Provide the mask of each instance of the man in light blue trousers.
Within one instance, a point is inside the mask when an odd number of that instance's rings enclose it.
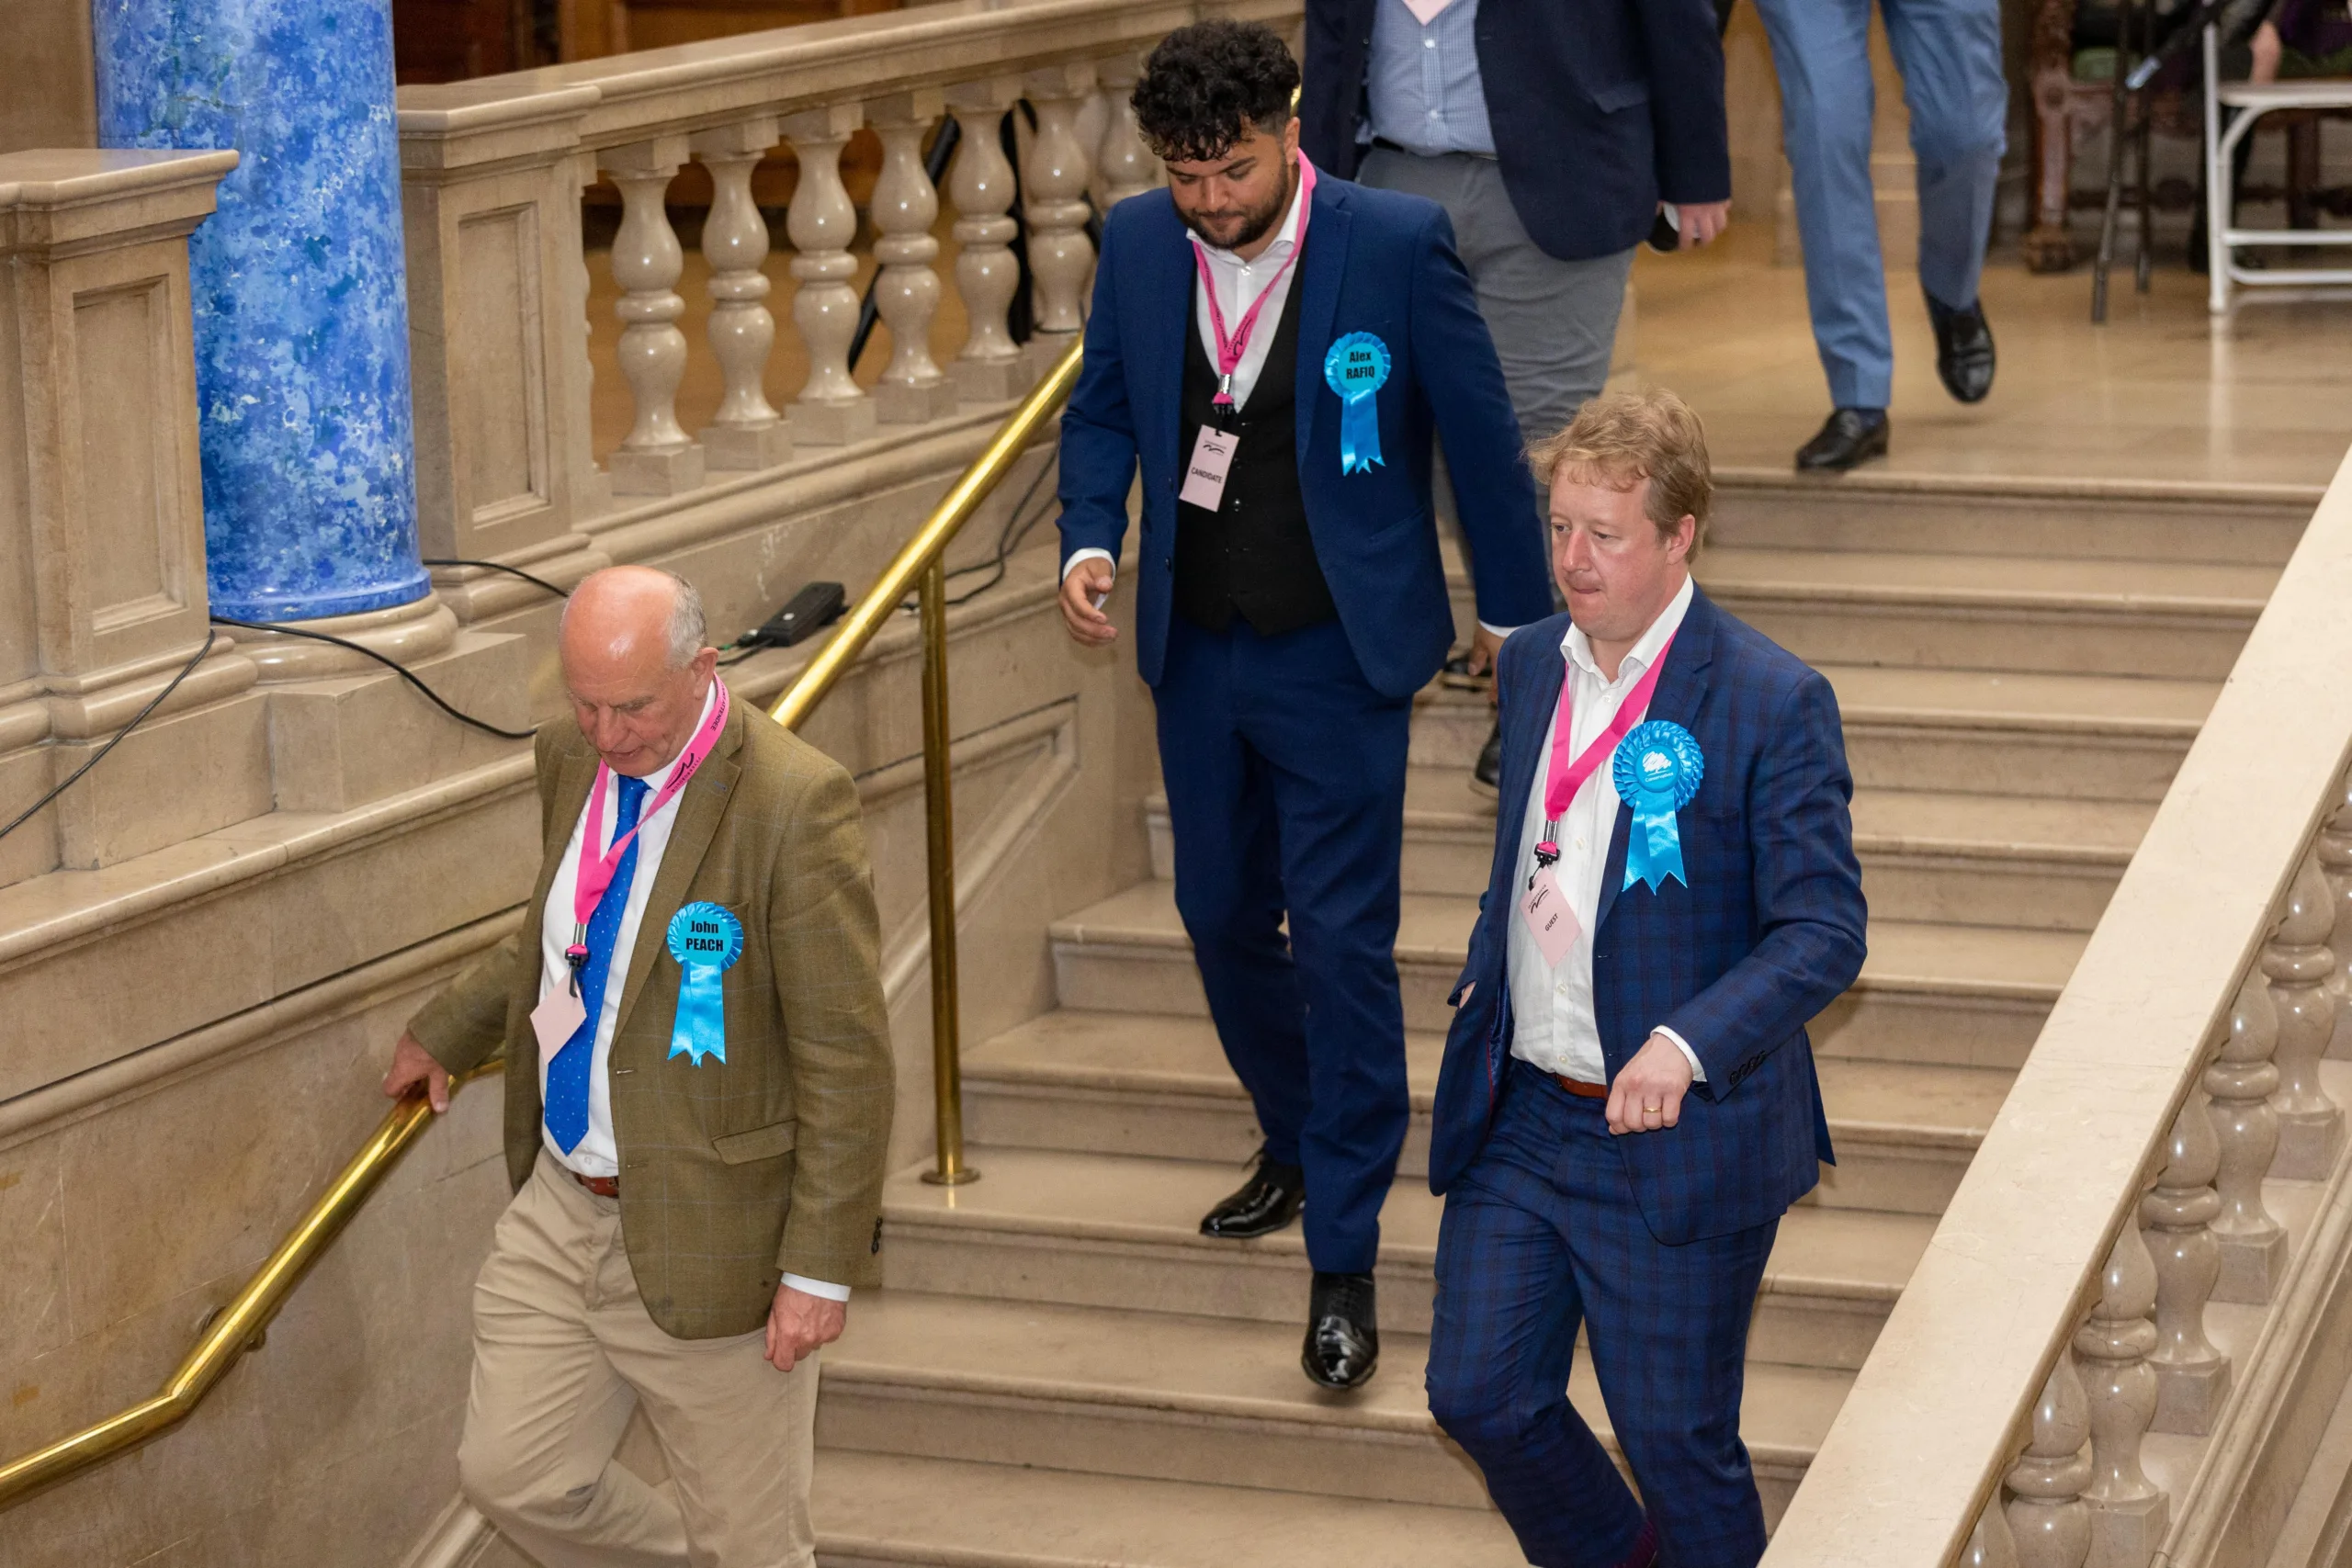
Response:
[[[1894,353],[1870,167],[1874,96],[1869,52],[1870,0],[1756,0],[1770,39],[1781,90],[1784,145],[1792,165],[1812,321],[1835,409],[1826,425],[1796,456],[1799,469],[1841,471],[1887,451]],[[1937,337],[1939,374],[1953,398],[1973,403],[1989,393],[1996,367],[1993,338],[1979,302],[1979,284],[2005,137],[2007,104],[1998,0],[1879,0],[1910,114],[1920,226],[1918,274]]]

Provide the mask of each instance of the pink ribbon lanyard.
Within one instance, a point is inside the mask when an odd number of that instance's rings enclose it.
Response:
[[[1197,270],[1208,305],[1216,348],[1219,386],[1212,400],[1216,406],[1231,407],[1235,403],[1230,392],[1231,378],[1244,355],[1261,309],[1304,248],[1311,209],[1309,203],[1317,175],[1304,152],[1299,154],[1300,182],[1295,199],[1299,206],[1298,222],[1291,252],[1247,310],[1231,334],[1227,333],[1203,242],[1193,240]]]
[[[1556,825],[1584,784],[1644,716],[1674,638],[1670,636],[1642,676],[1623,699],[1610,726],[1570,761],[1572,705],[1575,685],[1574,670],[1566,671],[1559,697],[1545,788],[1546,825]]]
[[[609,767],[600,761],[589,802],[574,890],[575,934],[568,957],[577,953],[576,964],[586,957],[585,930],[635,836],[648,821],[689,782],[715,745],[728,716],[730,698],[724,682],[719,682],[710,713],[673,765],[657,795],[639,811],[639,823],[599,855],[594,849],[603,834],[604,802],[610,775]]]

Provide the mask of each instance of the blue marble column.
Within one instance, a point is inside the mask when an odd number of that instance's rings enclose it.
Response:
[[[92,0],[101,143],[109,147],[236,149],[242,162],[220,187],[218,213],[194,233],[190,253],[210,601],[221,615],[271,621],[346,615],[413,602],[430,586],[418,558],[405,286],[389,0]]]

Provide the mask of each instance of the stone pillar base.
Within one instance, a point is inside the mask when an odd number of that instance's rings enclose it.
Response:
[[[2266,1304],[2271,1301],[2287,1268],[2290,1249],[2284,1230],[2275,1230],[2263,1239],[2241,1238],[2217,1233],[2222,1266],[2211,1300],[2248,1304]]]
[[[961,402],[993,403],[1022,398],[1035,383],[1036,374],[1028,360],[1017,355],[995,359],[957,359],[948,368]]]
[[[840,403],[794,402],[788,411],[788,424],[795,444],[820,446],[844,446],[870,438],[876,434],[876,410],[870,397]]]
[[[1046,375],[1080,334],[1068,332],[1050,332],[1040,330],[1034,333],[1022,350],[1023,356],[1031,363],[1031,386]]]
[[[723,470],[755,470],[783,465],[793,457],[793,436],[784,422],[780,420],[756,427],[707,426],[702,438],[707,468]]]
[[[887,424],[910,424],[925,423],[953,415],[958,405],[957,387],[944,376],[940,381],[919,387],[886,383],[876,388],[874,394],[878,422]]]
[[[608,458],[607,467],[611,493],[616,496],[673,496],[696,489],[706,481],[706,457],[704,447],[696,442],[683,446],[651,451],[617,450]]]
[[[2202,1365],[2175,1367],[2154,1362],[2158,1382],[2158,1401],[2150,1431],[2200,1436],[2210,1432],[2231,1386],[2230,1363],[2219,1357]]]
[[[2160,1491],[2151,1497],[2120,1505],[2091,1504],[2091,1545],[2084,1568],[2146,1568],[2164,1539],[2169,1524],[2168,1497]]]
[[[2323,1180],[2332,1172],[2345,1136],[2344,1114],[2339,1109],[2315,1112],[2280,1112],[2278,1117],[2279,1137],[2277,1153],[2268,1175],[2277,1179]]]

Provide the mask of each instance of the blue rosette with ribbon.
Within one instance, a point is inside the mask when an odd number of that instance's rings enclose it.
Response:
[[[1620,796],[1633,810],[1622,891],[1645,882],[1655,894],[1668,877],[1688,886],[1676,813],[1695,796],[1703,776],[1703,759],[1696,739],[1682,727],[1670,721],[1648,720],[1630,730],[1613,751],[1611,779]]]
[[[699,1066],[707,1056],[726,1062],[722,974],[739,960],[743,947],[743,925],[735,914],[717,903],[700,901],[682,907],[667,927],[668,950],[684,970],[668,1057],[687,1056],[692,1066]]]
[[[1381,339],[1371,333],[1354,332],[1335,340],[1327,355],[1324,367],[1327,385],[1341,400],[1340,450],[1343,475],[1365,471],[1372,466],[1382,464],[1376,395],[1390,376],[1392,355]]]

